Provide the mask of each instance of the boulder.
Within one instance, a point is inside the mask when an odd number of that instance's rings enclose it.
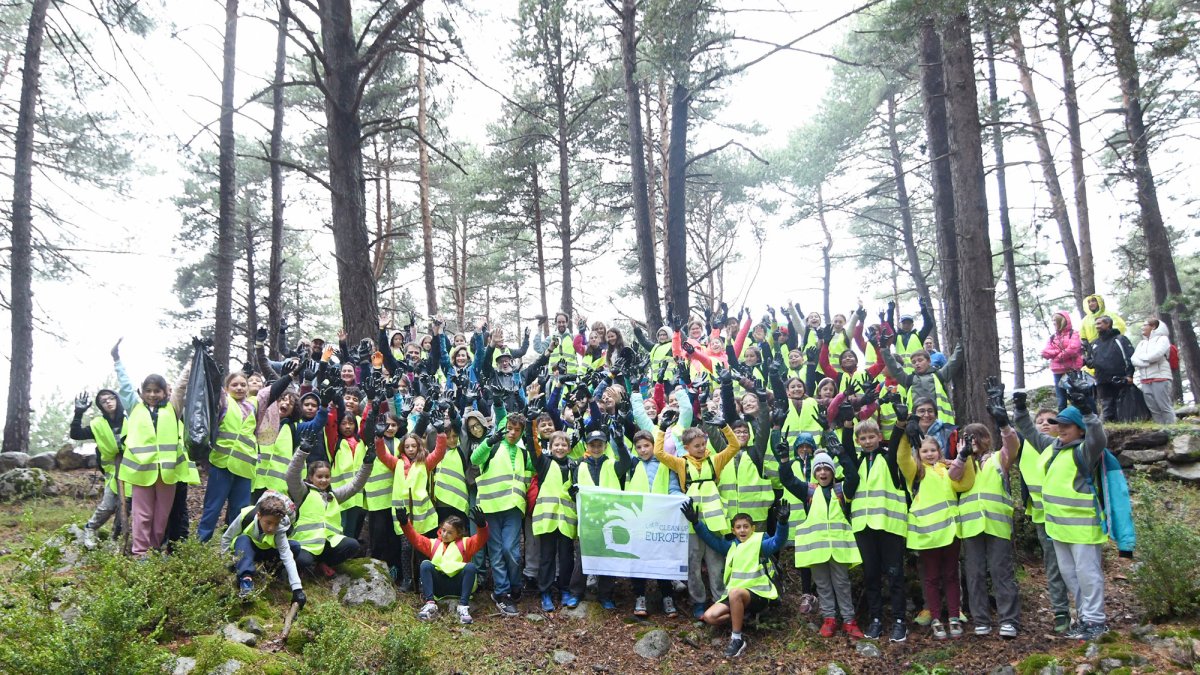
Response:
[[[574,608],[563,608],[562,613],[566,616],[575,619],[587,619],[589,615],[590,607],[593,603],[586,601],[582,601]]]
[[[1016,675],[1016,669],[1010,664],[1004,664],[993,667],[989,672],[989,675]]]
[[[855,644],[855,650],[858,655],[870,658],[878,658],[882,656],[880,649],[874,642],[862,640]]]
[[[658,659],[665,655],[670,649],[671,645],[671,636],[664,630],[658,628],[647,633],[635,643],[634,650],[639,656],[648,659]]]
[[[0,474],[0,501],[19,499],[26,499],[32,497],[53,494],[53,480],[43,470],[34,468],[16,468]],[[13,454],[24,454],[22,453],[1,453],[0,458]]]
[[[1200,412],[1196,405],[1190,405],[1175,409],[1175,413],[1178,418],[1197,416]]]
[[[5,473],[15,469],[28,467],[30,457],[27,453],[19,452],[0,452],[0,473]]]
[[[196,658],[181,656],[174,659],[173,663],[169,663],[171,675],[188,675],[194,671],[196,667]]]
[[[1115,443],[1110,443],[1110,445],[1118,446],[1120,450],[1114,450],[1114,452],[1125,452],[1131,450],[1137,450],[1155,448],[1161,448],[1168,445],[1171,441],[1170,435],[1164,431],[1156,430],[1157,431],[1136,432],[1124,437]]]
[[[1149,478],[1155,480],[1165,480],[1168,476],[1168,469],[1172,466],[1165,461],[1161,461],[1148,464],[1135,464],[1133,467],[1134,470],[1145,474]]]
[[[567,665],[573,662],[577,659],[576,655],[568,651],[562,650],[555,650],[552,654],[552,659],[555,664],[561,666]]]
[[[66,471],[83,469],[88,468],[89,458],[94,464],[95,460],[95,456],[94,452],[89,452],[77,451],[75,446],[67,444],[61,447],[54,455],[58,469]]]
[[[1175,464],[1190,464],[1200,461],[1200,437],[1192,434],[1180,434],[1173,439],[1167,450],[1167,460]]]
[[[235,659],[229,659],[216,668],[210,671],[211,675],[233,675],[236,673],[241,672],[245,664]]]
[[[31,456],[27,466],[31,468],[35,468],[43,470],[52,470],[56,468],[55,454],[47,452]]]
[[[1123,469],[1129,469],[1134,467],[1134,461],[1130,458],[1128,456],[1129,453],[1125,452],[1126,453],[1117,454],[1116,458],[1120,467]]]
[[[1200,464],[1190,464],[1186,465],[1173,465],[1165,471],[1167,476],[1187,483],[1196,484],[1200,484]]]
[[[1180,667],[1187,668],[1192,668],[1195,657],[1191,640],[1183,638],[1168,638],[1160,641],[1155,645],[1155,649],[1161,655]]]
[[[1127,458],[1134,463],[1141,464],[1148,464],[1164,460],[1168,457],[1166,450],[1158,449],[1145,449],[1143,450],[1126,450],[1122,452],[1121,457]]]
[[[248,632],[261,637],[265,632],[265,630],[258,618],[254,616],[250,616],[244,618],[241,622],[241,628]]]
[[[846,671],[840,666],[836,663],[831,662],[826,666],[825,671],[826,675],[847,675]]]
[[[240,629],[236,624],[228,623],[222,629],[221,634],[226,640],[251,647],[257,646],[258,641],[258,636],[253,633]]]
[[[356,606],[369,603],[382,608],[389,608],[394,605],[397,599],[396,589],[384,562],[372,559],[356,559],[342,566],[333,581],[332,589],[336,597],[345,605]]]

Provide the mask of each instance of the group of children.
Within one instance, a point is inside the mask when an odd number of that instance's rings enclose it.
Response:
[[[328,576],[344,560],[367,554],[387,564],[400,590],[421,592],[421,620],[437,615],[436,597],[458,597],[457,618],[468,624],[471,594],[488,581],[501,616],[514,617],[523,592],[536,591],[543,612],[577,605],[592,587],[603,609],[616,609],[618,579],[584,574],[578,547],[577,493],[581,486],[690,497],[683,511],[694,527],[688,550],[686,591],[693,617],[733,628],[727,657],[745,651],[744,620],[778,602],[788,546],[801,573],[800,610],[820,609],[822,637],[907,639],[906,551],[915,551],[925,604],[915,619],[937,639],[961,637],[966,630],[958,562],[964,556],[972,632],[1014,638],[1021,626],[1012,547],[1014,505],[1023,500],[1042,541],[1056,632],[1091,640],[1106,631],[1100,549],[1106,537],[1088,485],[1107,444],[1091,391],[1067,387],[1069,406],[1030,415],[1023,392],[1014,393],[1011,419],[999,384],[988,390],[991,424],[956,425],[948,391],[962,352],[941,355],[906,314],[894,325],[894,307],[868,328],[861,308],[824,326],[819,315],[785,307],[786,326],[776,322],[774,308],[756,324],[745,311],[729,318],[724,307],[692,322],[673,314],[650,342],[639,326],[631,346],[618,328],[559,316],[543,321],[529,366],[517,367],[530,339],[511,351],[498,330],[448,336],[436,318],[423,337],[411,325],[389,337],[386,317],[377,340],[350,346],[342,333],[337,349],[314,337],[270,361],[258,332],[258,365],[226,376],[197,537],[210,540],[225,512],[222,547],[234,553],[240,593],[251,593],[258,563],[273,562],[285,572],[296,602],[305,602],[300,573]],[[106,477],[104,499],[85,529],[91,536],[112,515],[122,491],[132,496],[133,555],[144,555],[173,539],[167,523],[187,518],[179,495],[200,476],[186,448],[180,415],[186,378],[171,392],[162,376],[149,375],[136,395],[114,346],[119,392],[99,391],[98,414],[85,429],[86,395],[77,400],[72,438],[95,438]],[[650,615],[649,582],[655,581],[662,613],[676,616],[676,590],[670,581],[633,578],[633,615]],[[848,570],[862,564],[867,611],[858,623]],[[1016,465],[1023,479],[1022,495],[1010,494],[1009,472]],[[891,619],[885,623],[885,580]]]

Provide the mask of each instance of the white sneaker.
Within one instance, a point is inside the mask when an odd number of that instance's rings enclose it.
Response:
[[[469,605],[457,605],[457,612],[458,618],[461,624],[470,624],[474,622],[469,612]]]
[[[1001,624],[999,628],[999,633],[1000,637],[1008,639],[1014,638],[1018,635],[1018,630],[1015,624],[1006,622]]]
[[[86,549],[91,550],[96,548],[97,542],[96,530],[93,528],[84,526],[83,531],[83,544]]]
[[[435,601],[430,600],[425,603],[418,613],[417,618],[423,621],[429,621],[434,619],[438,612],[438,607]]]

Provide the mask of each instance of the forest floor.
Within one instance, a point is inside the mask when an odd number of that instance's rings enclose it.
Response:
[[[454,616],[443,612],[433,623],[425,649],[438,673],[574,672],[639,673],[647,672],[788,673],[827,673],[833,663],[847,673],[1039,673],[1056,663],[1059,669],[1044,672],[1106,672],[1097,664],[1109,653],[1124,658],[1131,672],[1185,672],[1161,651],[1131,636],[1142,614],[1131,588],[1131,561],[1117,558],[1114,550],[1105,559],[1107,610],[1114,633],[1089,655],[1084,645],[1054,635],[1040,558],[1019,552],[1017,570],[1022,606],[1020,634],[1015,640],[974,636],[968,623],[966,636],[957,640],[934,640],[929,631],[910,622],[909,638],[903,643],[878,642],[878,655],[862,654],[843,633],[829,640],[817,636],[818,615],[798,612],[799,572],[785,564],[783,602],[745,631],[749,646],[743,657],[731,662],[723,658],[729,629],[713,629],[691,619],[686,601],[680,602],[681,615],[673,620],[654,614],[644,620],[631,616],[632,598],[625,581],[617,586],[618,610],[604,611],[593,600],[585,612],[540,612],[536,593],[527,593],[519,603],[521,617],[503,620],[482,589],[475,597],[473,626],[460,626]],[[51,472],[59,484],[79,486],[63,496],[0,506],[0,575],[7,579],[12,570],[11,551],[20,546],[35,545],[65,523],[83,524],[94,505],[94,499],[76,496],[87,491],[90,472]],[[416,593],[408,593],[387,610],[367,606],[343,609],[345,618],[380,634],[390,625],[413,626],[420,601]],[[266,638],[279,633],[288,601],[288,590],[278,581],[262,592],[262,601],[247,610],[265,616]],[[672,637],[669,652],[654,662],[634,654],[634,643],[647,633],[660,627]],[[310,608],[322,603],[338,603],[327,580],[305,579]],[[1159,635],[1198,635],[1195,623],[1154,626]],[[1200,506],[1200,491],[1174,484],[1174,499]],[[912,564],[907,585],[911,601],[920,595]],[[285,650],[280,640],[266,639],[258,648],[266,652]],[[856,600],[861,601],[861,576],[855,573]],[[186,640],[167,647],[186,653]],[[201,491],[193,488],[189,502],[197,502]],[[659,607],[658,597],[650,597],[651,609]],[[194,503],[193,523],[200,506]]]

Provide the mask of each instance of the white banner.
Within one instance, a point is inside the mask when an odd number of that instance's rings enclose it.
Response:
[[[582,570],[586,574],[672,580],[686,580],[688,575],[688,547],[690,527],[680,510],[687,496],[640,494],[590,487],[581,487],[577,496],[578,528]]]

